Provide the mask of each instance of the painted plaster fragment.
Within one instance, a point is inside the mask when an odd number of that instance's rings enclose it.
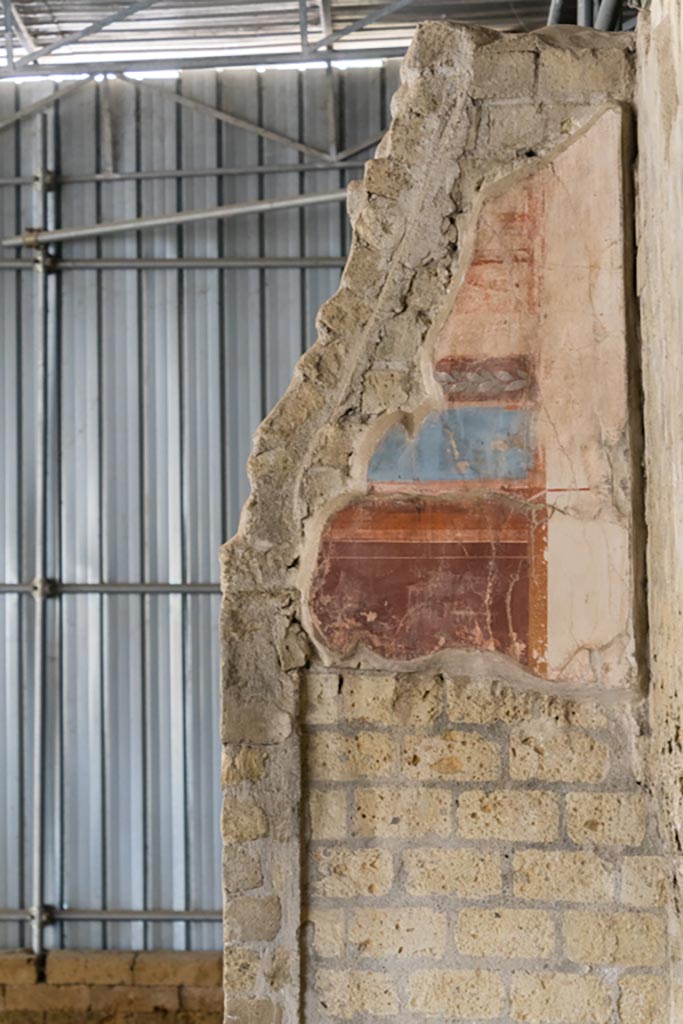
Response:
[[[610,110],[550,161],[492,191],[480,208],[470,261],[433,345],[431,371],[441,393],[411,433],[393,418],[367,464],[367,496],[333,513],[323,530],[308,603],[314,626],[326,646],[345,655],[362,646],[387,658],[406,660],[450,647],[505,653],[541,677],[615,685],[629,680],[629,658],[616,670],[608,651],[628,649],[631,626],[630,510],[619,496],[629,492],[630,480],[615,478],[614,448],[626,445],[627,393],[622,197],[612,184],[621,178],[621,114]]]

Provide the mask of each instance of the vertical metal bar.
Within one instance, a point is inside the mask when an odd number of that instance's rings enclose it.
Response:
[[[6,56],[7,66],[10,71],[14,69],[13,34],[12,36],[13,24],[13,17],[11,0],[3,0],[4,26],[4,35]]]
[[[186,524],[188,519],[185,456],[186,420],[184,407],[185,397],[185,333],[187,276],[182,268],[178,270],[178,307],[177,311],[178,375],[177,406],[179,447],[179,518],[180,536],[176,539],[180,547],[180,570],[181,582],[186,582],[188,575]],[[183,835],[183,869],[184,909],[189,909],[188,894],[189,863],[188,760],[187,688],[188,662],[187,650],[188,612],[186,596],[182,593],[177,599],[180,604],[181,694],[181,705],[180,709],[183,775],[182,780],[182,794],[177,795],[182,801]],[[183,134],[184,128],[182,110],[178,107],[176,111],[176,167],[181,169],[183,165]],[[177,255],[182,258],[186,250],[184,228],[180,224],[177,229]],[[186,923],[178,926],[174,930],[182,933],[182,947],[189,950],[190,924]],[[183,206],[183,181],[179,177],[176,181],[176,209],[181,210]],[[182,92],[182,79],[178,84],[178,91]],[[170,596],[169,605],[176,599]]]
[[[307,0],[299,0],[299,12],[300,44],[300,49],[304,54],[308,49],[308,45]]]
[[[561,18],[563,6],[563,0],[550,0],[549,10],[547,20],[548,25],[558,24]]]
[[[577,0],[577,24],[582,27],[592,27],[593,23],[593,0]]]
[[[622,8],[622,0],[601,0],[600,6],[595,19],[595,29],[602,30],[608,31],[614,28],[620,17]]]
[[[108,710],[105,695],[105,611],[109,610],[108,598],[101,593],[98,600],[99,632],[99,651],[100,761],[99,768],[101,859],[100,881],[102,905],[106,909],[109,848],[107,804],[107,767],[109,751],[108,728]],[[104,445],[104,386],[103,365],[104,361],[103,340],[104,333],[103,310],[103,273],[100,268],[96,273],[96,306],[97,392],[98,552],[98,579],[105,580],[104,538],[105,534]],[[112,170],[112,125],[109,82],[106,78],[103,82],[97,83],[95,94],[95,172],[100,173],[103,169]],[[95,207],[97,220],[102,220],[102,184],[95,182]],[[108,928],[103,920],[101,932],[102,949],[108,949]],[[96,239],[96,258],[102,258],[102,239]]]
[[[42,583],[47,577],[47,522],[48,384],[52,323],[52,286],[40,260],[35,263],[35,284],[37,344],[36,443],[36,512],[34,654],[33,845],[32,916],[32,949],[37,954],[43,951],[44,863],[45,709],[46,671],[46,606],[47,592]],[[34,187],[34,209],[37,223],[46,224],[48,215],[45,156],[45,123],[42,114],[39,121],[39,168]]]

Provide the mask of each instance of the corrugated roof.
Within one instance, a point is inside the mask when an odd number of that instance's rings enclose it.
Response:
[[[307,34],[309,48],[331,33],[339,33],[362,20],[363,24],[332,41],[341,59],[358,53],[404,49],[418,21],[445,18],[477,23],[505,30],[531,30],[545,23],[549,0],[397,0],[393,3],[369,3],[356,0],[256,0],[198,0],[189,4],[183,0],[124,0],[13,0],[14,32],[14,57],[18,64],[17,73],[35,73],[35,63],[25,64],[27,48],[56,47],[39,58],[40,64],[53,71],[82,65],[83,70],[102,68],[114,61],[126,60],[142,67],[172,61],[203,62],[203,66],[227,66],[233,58],[250,56],[254,63],[280,58],[298,60],[307,52],[303,34]],[[67,37],[99,22],[116,18],[79,40],[69,42]],[[302,30],[303,11],[306,27]]]

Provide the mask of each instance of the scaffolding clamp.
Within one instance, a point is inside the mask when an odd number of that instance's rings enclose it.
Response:
[[[33,598],[38,601],[48,599],[59,595],[59,584],[57,580],[37,577],[31,581],[30,587]]]

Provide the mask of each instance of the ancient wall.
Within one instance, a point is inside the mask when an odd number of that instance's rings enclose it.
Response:
[[[683,1018],[683,686],[681,671],[683,623],[683,519],[679,512],[683,498],[683,316],[683,171],[683,7],[678,0],[654,0],[649,15],[639,19],[638,40],[638,288],[640,300],[646,445],[649,610],[651,663],[650,718],[653,733],[648,770],[657,794],[663,833],[667,842],[668,872],[675,881],[675,901],[672,905],[676,1021]]]
[[[223,1018],[222,967],[220,954],[213,952],[153,952],[70,950],[49,952],[45,957],[19,951],[0,951],[0,1021],[4,1024],[162,1024],[218,1024]]]
[[[251,494],[238,535],[223,549],[223,737],[226,1018],[262,1024],[382,1018],[417,1023],[434,1019],[551,1024],[669,1024],[666,865],[643,768],[646,726],[641,450],[631,208],[633,38],[568,29],[514,37],[447,24],[424,24],[405,59],[391,130],[348,198],[355,239],[339,292],[319,311],[319,342],[301,359],[288,393],[259,430],[250,462]]]

